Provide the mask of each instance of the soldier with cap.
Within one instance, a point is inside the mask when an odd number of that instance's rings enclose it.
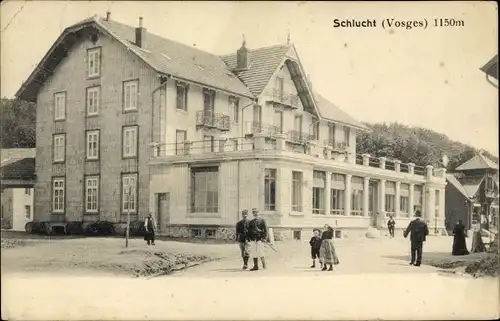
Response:
[[[248,215],[248,210],[244,209],[241,214],[242,218],[236,225],[236,239],[239,245],[240,250],[243,261],[243,269],[247,269],[248,265],[250,245],[248,238],[248,228],[249,224]]]
[[[265,220],[259,216],[259,210],[256,208],[252,208],[252,213],[254,217],[249,224],[249,232],[250,248],[251,248],[250,252],[253,258],[254,267],[250,270],[253,271],[258,270],[258,259],[260,258],[262,263],[262,267],[266,270],[266,264],[264,256],[264,243],[267,242],[267,226]]]
[[[416,218],[412,221],[410,223],[404,233],[405,238],[411,233],[410,239],[411,243],[411,261],[409,265],[420,266],[422,262],[422,258],[423,244],[426,240],[426,236],[430,233],[427,225],[421,218],[422,214],[419,209],[415,213]]]

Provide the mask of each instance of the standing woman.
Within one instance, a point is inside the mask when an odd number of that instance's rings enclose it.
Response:
[[[333,242],[333,228],[327,224],[325,224],[325,230],[322,235],[322,241],[320,251],[320,255],[323,266],[322,271],[327,271],[327,265],[329,265],[328,271],[333,271],[333,264],[337,265],[339,262],[335,249]]]
[[[454,229],[453,232],[454,237],[452,251],[452,255],[456,256],[463,255],[468,255],[469,251],[467,250],[466,241],[466,232],[465,227],[463,224],[462,220],[459,220]]]

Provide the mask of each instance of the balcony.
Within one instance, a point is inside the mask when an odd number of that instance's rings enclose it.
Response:
[[[198,111],[196,115],[196,125],[197,129],[201,127],[215,130],[226,131],[230,131],[230,117],[221,113],[216,113],[212,111],[208,110],[204,110],[202,111]]]
[[[245,123],[245,135],[247,136],[257,134],[262,134],[267,137],[273,138],[277,136],[278,135],[282,134],[282,131],[280,127],[272,125],[266,124],[264,124],[257,122],[250,121]]]
[[[347,152],[347,149],[348,145],[344,142],[337,142],[333,140],[329,139],[325,139],[324,141],[324,145],[332,148],[334,150],[332,151],[343,153]]]
[[[298,131],[290,131],[286,133],[287,137],[287,140],[292,143],[297,144],[305,144],[313,140],[315,140],[315,136],[311,134]]]
[[[266,134],[256,132],[253,136],[239,137],[222,137],[216,140],[204,141],[188,141],[176,143],[158,144],[152,144],[153,152],[149,162],[150,165],[180,164],[202,162],[215,162],[235,160],[269,159],[276,160],[282,158],[306,163],[325,168],[331,167],[331,171],[340,170],[351,173],[354,175],[398,181],[408,180],[422,182],[428,181],[443,185],[446,181],[443,173],[444,169],[435,170],[432,166],[425,167],[412,164],[405,164],[398,160],[393,160],[382,157],[375,157],[365,154],[356,156],[356,163],[346,155],[334,155],[331,147],[312,141],[308,144],[302,146],[290,141],[286,135],[278,135],[273,139],[267,139]],[[256,126],[256,130],[261,130],[262,127]],[[294,136],[299,136],[297,132],[293,132]]]
[[[288,93],[284,93],[277,89],[269,89],[264,92],[265,98],[266,96],[267,101],[278,104],[288,107],[295,108],[299,108],[300,106],[300,100],[299,96],[294,94]]]

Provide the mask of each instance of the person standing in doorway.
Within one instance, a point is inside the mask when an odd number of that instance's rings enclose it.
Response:
[[[156,226],[156,222],[152,215],[151,211],[145,220],[144,225],[146,233],[145,237],[143,238],[147,241],[147,245],[155,245],[155,240]]]
[[[419,266],[421,265],[422,261],[423,244],[426,240],[426,236],[430,233],[427,225],[421,218],[422,215],[419,209],[415,213],[416,218],[412,221],[410,223],[404,233],[405,238],[411,233],[410,239],[411,243],[411,260],[410,265]]]
[[[250,243],[250,252],[253,258],[254,266],[249,270],[254,271],[259,269],[258,264],[259,257],[261,260],[263,269],[267,268],[264,256],[264,242],[267,242],[267,226],[265,220],[259,216],[259,211],[256,207],[252,209],[253,218],[249,224],[249,235],[248,235]]]
[[[240,250],[243,261],[243,269],[248,269],[249,251],[250,244],[248,238],[248,229],[249,225],[248,214],[248,210],[244,209],[241,214],[242,218],[236,225],[236,239],[239,245]]]
[[[389,221],[387,223],[388,228],[389,232],[390,238],[394,238],[394,234],[395,226],[396,225],[395,220],[394,220],[392,215],[389,216]]]

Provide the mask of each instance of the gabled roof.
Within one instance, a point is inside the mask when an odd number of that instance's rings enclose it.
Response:
[[[497,54],[489,61],[483,66],[479,69],[488,75],[498,80],[498,54]]]
[[[478,169],[497,169],[498,171],[498,165],[496,164],[481,153],[479,153],[475,155],[475,156],[456,168],[457,171],[475,170]]]
[[[290,50],[290,45],[277,45],[275,46],[267,47],[256,49],[248,49],[248,57],[250,64],[246,70],[236,72],[237,75],[256,97],[261,94],[269,82],[278,67],[282,62],[286,54]],[[225,55],[222,55],[221,58],[231,71],[236,68],[237,60],[236,54],[229,54]]]
[[[368,130],[366,126],[352,117],[346,113],[341,109],[316,92],[314,92],[314,96],[318,105],[320,111],[321,117],[337,122],[348,125],[353,126],[359,129]]]
[[[11,149],[1,149],[1,162],[0,175],[2,179],[32,179],[35,175],[35,159],[36,149],[32,148],[15,148]]]
[[[135,42],[135,28],[118,22],[94,16],[69,27],[65,29],[59,38],[39,64],[40,68],[35,68],[29,79],[15,95],[26,100],[33,101],[37,90],[36,85],[45,80],[38,80],[37,74],[45,72],[50,74],[64,55],[64,51],[74,43],[73,34],[84,27],[93,27],[117,40],[159,73],[170,75],[181,80],[191,81],[203,85],[207,85],[215,89],[222,90],[250,98],[255,98],[247,87],[232,73],[218,56],[147,32],[145,37],[144,48],[136,47]],[[66,40],[68,37],[69,44]]]
[[[34,148],[2,148],[0,151],[1,167],[14,162],[21,159],[28,158],[34,158],[36,155],[36,149]]]
[[[484,180],[484,175],[473,180],[467,179],[462,185],[464,189],[469,197],[469,198],[473,198],[476,194],[481,184]]]
[[[461,194],[467,198],[469,198],[469,196],[467,193],[467,192],[462,185],[453,174],[446,174],[446,180],[456,188]]]

